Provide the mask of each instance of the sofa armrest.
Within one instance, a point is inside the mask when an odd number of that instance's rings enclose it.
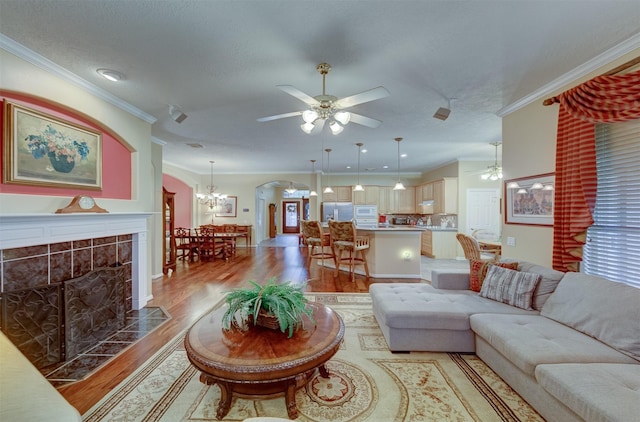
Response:
[[[431,283],[434,288],[452,290],[468,290],[470,286],[469,270],[459,269],[453,269],[439,270],[435,269],[431,271]]]
[[[65,399],[37,369],[1,331],[0,334],[0,421],[82,421],[81,417],[78,411],[72,406]]]

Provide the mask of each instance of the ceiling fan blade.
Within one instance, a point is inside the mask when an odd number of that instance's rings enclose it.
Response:
[[[324,126],[326,121],[325,119],[317,119],[314,123],[315,127],[312,130],[310,134],[312,135],[316,135],[322,132]]]
[[[372,128],[376,128],[379,127],[382,122],[382,121],[364,116],[350,112],[350,122],[351,122]]]
[[[386,97],[390,95],[389,91],[385,87],[380,86],[351,96],[340,99],[335,102],[335,107],[342,109],[354,106],[363,103],[372,101]]]
[[[302,111],[295,111],[297,112],[293,112],[276,115],[259,118],[256,120],[259,122],[266,122],[284,118],[298,116],[302,115]]]
[[[320,104],[318,100],[294,87],[289,85],[279,85],[276,87],[284,92],[297,98],[303,102],[310,106],[316,106]]]

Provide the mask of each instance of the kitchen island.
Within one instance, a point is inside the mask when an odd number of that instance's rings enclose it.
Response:
[[[368,236],[370,246],[366,253],[370,277],[375,278],[421,278],[421,261],[420,254],[422,230],[413,226],[400,227],[396,226],[362,227],[357,226],[357,236]],[[326,267],[336,268],[331,260],[323,260]],[[365,275],[363,266],[357,266],[354,272]],[[343,265],[343,269],[348,271],[347,267]],[[323,227],[326,231],[328,228]]]

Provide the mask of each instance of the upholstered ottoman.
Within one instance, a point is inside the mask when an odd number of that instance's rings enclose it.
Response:
[[[475,352],[474,335],[470,328],[469,315],[476,313],[538,314],[537,312],[527,311],[481,297],[475,292],[468,290],[443,290],[424,283],[382,283],[371,285],[369,290],[372,300],[373,312],[391,351],[428,351]]]

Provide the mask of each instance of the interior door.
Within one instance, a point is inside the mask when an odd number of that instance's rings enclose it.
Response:
[[[495,234],[498,238],[501,232],[500,215],[500,189],[467,189],[467,230],[468,234],[472,234],[476,230],[485,230]]]
[[[282,233],[287,234],[287,233],[292,234],[300,232],[300,217],[299,201],[283,201],[282,224]]]

